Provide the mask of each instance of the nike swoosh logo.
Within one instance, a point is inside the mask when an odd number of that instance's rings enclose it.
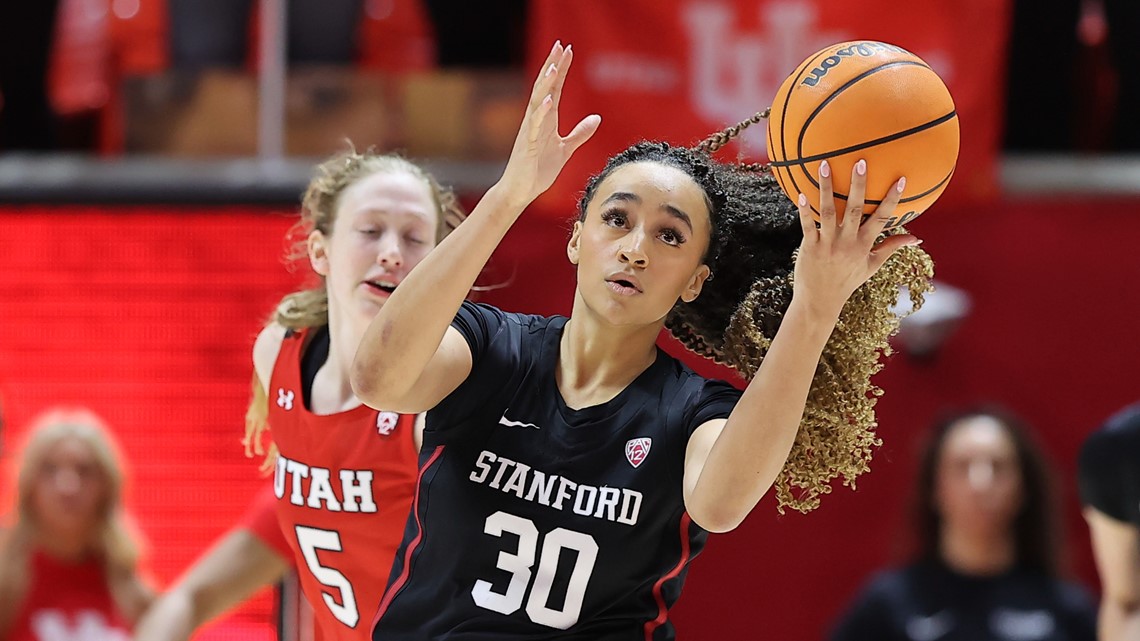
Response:
[[[505,414],[500,419],[498,424],[509,427],[522,427],[526,428],[541,429],[536,424],[509,420]]]

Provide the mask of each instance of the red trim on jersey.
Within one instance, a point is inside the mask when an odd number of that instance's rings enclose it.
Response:
[[[410,571],[410,564],[412,556],[421,543],[423,536],[423,530],[419,510],[419,503],[423,477],[427,471],[441,455],[445,446],[439,445],[420,471],[416,484],[416,489],[411,512],[415,515],[417,534],[406,549],[403,568],[400,576],[387,590],[380,604],[371,626],[373,630],[389,606],[395,595],[407,581]]]
[[[682,551],[678,564],[668,573],[660,578],[653,587],[653,595],[659,607],[659,612],[656,618],[646,623],[644,627],[646,641],[651,641],[655,630],[667,620],[667,608],[662,595],[662,587],[665,582],[678,576],[689,560],[690,550],[690,540],[688,534],[691,519],[686,511],[682,515],[680,522],[680,539]]]

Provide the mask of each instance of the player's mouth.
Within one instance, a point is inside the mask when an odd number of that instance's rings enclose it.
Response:
[[[388,280],[368,280],[364,282],[365,289],[374,295],[384,297],[390,296],[395,290],[398,285],[396,282]]]
[[[631,274],[619,273],[606,278],[607,286],[616,293],[623,296],[628,296],[643,293],[640,283],[636,277]]]

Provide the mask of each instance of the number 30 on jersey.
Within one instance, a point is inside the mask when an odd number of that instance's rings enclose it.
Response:
[[[554,529],[542,537],[541,552],[537,569],[533,570],[539,545],[539,532],[534,522],[499,510],[486,519],[484,533],[500,538],[505,532],[519,537],[518,549],[514,552],[500,551],[496,567],[511,574],[510,580],[504,592],[495,592],[491,582],[481,579],[476,581],[471,593],[476,604],[486,609],[508,615],[520,610],[529,585],[530,594],[526,601],[526,613],[533,622],[556,629],[567,629],[577,622],[581,612],[585,594],[597,557],[598,545],[592,536],[562,528]],[[549,608],[548,603],[562,551],[569,549],[577,552],[577,557],[569,578],[565,599],[560,609]]]

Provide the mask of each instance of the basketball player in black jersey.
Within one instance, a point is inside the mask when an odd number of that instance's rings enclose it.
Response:
[[[601,118],[588,115],[565,138],[558,135],[557,106],[573,51],[556,44],[540,73],[505,173],[465,222],[409,275],[367,330],[353,365],[353,388],[366,403],[409,412],[427,411],[417,495],[372,635],[376,641],[439,639],[578,639],[596,641],[674,638],[666,613],[679,595],[687,564],[702,548],[708,534],[737,527],[779,475],[783,502],[797,507],[790,486],[818,490],[821,477],[793,448],[806,406],[817,459],[869,448],[837,439],[865,435],[874,414],[836,388],[867,396],[866,379],[889,331],[889,295],[903,280],[922,290],[925,255],[911,247],[880,269],[896,251],[919,242],[907,233],[876,240],[899,200],[904,181],[885,195],[876,215],[860,227],[859,209],[840,225],[831,196],[830,175],[822,171],[822,223],[817,229],[805,198],[797,213],[767,174],[713,160],[710,153],[742,127],[732,128],[695,149],[643,142],[615,157],[587,186],[566,252],[579,273],[571,319],[511,314],[463,300],[496,245],[528,204],[550,186],[571,154],[595,132]],[[743,395],[727,383],[702,378],[655,346],[666,323],[686,346],[734,365],[751,381]],[[852,208],[862,208],[866,166],[853,173]],[[813,375],[825,351],[828,363],[816,378],[830,382],[827,390],[813,389]],[[857,299],[844,310],[846,300],[870,278]]]
[[[1111,418],[1087,439],[1080,454],[1078,476],[1080,493],[1086,520],[1089,525],[1095,558],[1102,585],[1102,597],[1098,624],[1101,641],[1122,641],[1140,639],[1140,402]]]

